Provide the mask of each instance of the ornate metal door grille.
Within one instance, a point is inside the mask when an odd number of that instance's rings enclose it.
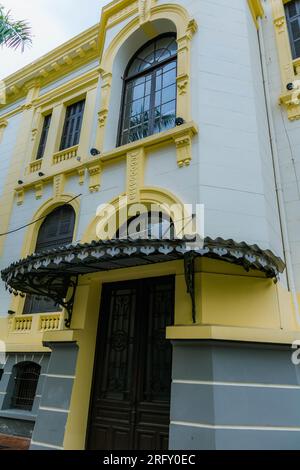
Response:
[[[159,278],[105,286],[103,294],[100,323],[100,332],[96,356],[93,394],[91,406],[90,427],[88,445],[89,449],[108,450],[140,449],[149,450],[162,450],[168,448],[172,352],[171,344],[165,338],[167,326],[173,324],[174,298],[174,278]]]

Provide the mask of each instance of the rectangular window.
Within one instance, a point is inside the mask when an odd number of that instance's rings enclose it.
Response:
[[[43,127],[39,145],[36,158],[38,160],[43,158],[46,146],[48,134],[51,122],[52,114],[50,114],[46,116],[45,115],[44,120]]]
[[[78,145],[80,137],[81,128],[85,104],[85,100],[81,100],[81,101],[71,105],[67,107],[66,114],[61,143],[60,150],[62,150]]]
[[[286,16],[287,20],[290,39],[293,59],[300,57],[300,0],[293,0],[285,5]]]

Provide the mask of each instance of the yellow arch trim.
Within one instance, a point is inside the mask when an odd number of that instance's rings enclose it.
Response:
[[[66,193],[59,196],[48,199],[35,213],[32,218],[31,222],[32,222],[46,216],[52,212],[55,208],[62,204],[70,204],[73,208],[75,212],[75,226],[74,230],[73,241],[76,239],[77,229],[78,229],[80,205],[80,202],[77,198],[70,202],[71,199],[75,197],[75,195]],[[25,258],[34,252],[40,227],[41,227],[43,220],[39,220],[28,227],[24,240],[21,253],[21,258]],[[18,297],[13,297],[11,304],[11,310],[15,311],[17,315],[20,315],[23,311],[25,299]]]
[[[57,197],[53,197],[47,200],[36,212],[32,218],[32,222],[46,216],[63,203],[64,204],[68,204],[72,206],[75,212],[75,224],[73,240],[76,238],[77,231],[79,219],[80,202],[77,198],[70,202],[71,199],[76,196],[71,194],[66,193]],[[36,245],[38,233],[41,226],[44,220],[40,220],[30,225],[27,231],[22,249],[21,256],[24,258],[29,255],[34,251]]]
[[[176,205],[181,208],[181,213],[187,215],[186,210],[182,201],[169,191],[160,188],[150,187],[146,187],[140,190],[140,199],[138,203],[147,206],[154,204],[162,207],[167,215],[173,215],[168,212],[168,208]],[[84,234],[82,239],[82,243],[89,243],[92,241],[97,239],[97,226],[100,221],[103,226],[109,221],[109,216],[107,216],[106,211],[104,210],[99,214],[92,220]],[[126,194],[124,193],[119,196],[108,203],[110,206],[114,207],[115,213],[118,214],[120,209],[119,203],[121,198],[125,198]]]
[[[163,4],[165,5],[156,6],[151,9],[151,16],[150,21],[152,22],[161,19],[167,19],[173,22],[177,29],[178,40],[188,33],[189,26],[191,19],[186,9],[180,5],[172,4]],[[139,17],[136,17],[123,28],[112,41],[104,54],[101,64],[101,69],[108,73],[112,73],[113,64],[118,51],[124,42],[136,31],[141,27]]]

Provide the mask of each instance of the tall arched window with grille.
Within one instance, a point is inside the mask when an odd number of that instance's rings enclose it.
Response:
[[[119,134],[118,145],[123,145],[163,131],[171,128],[175,126],[176,114],[176,100],[177,92],[176,87],[177,65],[177,46],[176,35],[173,33],[167,33],[160,36],[144,45],[134,56],[129,63],[125,73],[122,106],[120,117]]]
[[[40,374],[41,368],[38,364],[31,362],[24,362],[18,364],[14,366],[13,371],[13,375],[14,383],[13,390],[11,398],[10,408],[17,409],[26,410],[31,411],[33,406],[34,401],[39,378]]]
[[[75,212],[71,205],[64,205],[57,208],[46,217],[39,231],[35,252],[37,253],[71,243],[72,243],[75,223]],[[26,314],[54,312],[58,312],[59,308],[53,301],[33,295],[31,295],[26,297],[26,299],[23,313]]]
[[[285,4],[285,8],[288,27],[289,33],[292,52],[293,59],[300,58],[300,0],[292,0]]]

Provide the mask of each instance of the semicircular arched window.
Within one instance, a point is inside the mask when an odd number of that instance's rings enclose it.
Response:
[[[149,136],[169,129],[175,126],[176,114],[176,101],[177,91],[176,87],[177,65],[177,43],[175,34],[171,33],[162,35],[143,46],[134,56],[131,60],[127,68],[124,79],[124,87],[119,131],[119,145],[124,145]]]
[[[175,237],[175,229],[173,221],[168,215],[161,212],[148,212],[150,213],[145,213],[130,219],[121,227],[119,229],[116,235],[116,238],[123,239],[136,240],[140,239],[147,240],[173,240]]]
[[[72,243],[75,223],[75,213],[73,207],[67,204],[57,208],[46,217],[39,230],[35,251],[37,253],[54,248]],[[35,295],[27,295],[23,312],[25,314],[57,312],[61,309],[55,305],[53,301],[42,298]]]

